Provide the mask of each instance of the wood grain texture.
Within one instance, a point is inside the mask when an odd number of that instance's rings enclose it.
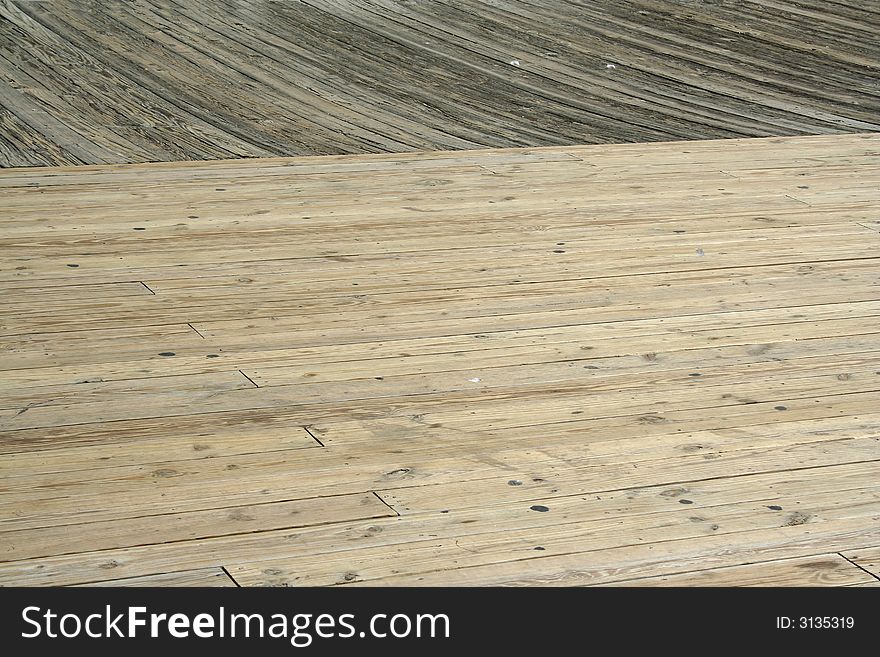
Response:
[[[880,129],[880,55],[876,37],[880,21],[871,0],[830,3],[795,0],[774,3],[670,0],[523,2],[369,0],[354,3],[331,0],[235,2],[142,0],[105,2],[2,0],[0,14],[0,166],[191,160],[342,153],[364,153],[862,132]]]
[[[827,554],[800,558],[765,562],[683,573],[673,575],[642,578],[615,583],[614,586],[631,586],[644,587],[667,586],[800,586],[857,586],[872,585],[878,582],[875,578],[856,567],[838,554]]]
[[[865,549],[844,552],[843,556],[880,581],[880,547],[866,547]]]
[[[0,175],[4,204],[0,242],[0,488],[0,585],[114,585],[864,585],[876,577],[880,522],[880,234],[873,225],[880,207],[880,134],[861,134],[363,155],[5,169]]]
[[[194,570],[166,573],[123,579],[102,581],[79,586],[91,586],[140,587],[233,587],[237,585],[221,568],[206,568]]]

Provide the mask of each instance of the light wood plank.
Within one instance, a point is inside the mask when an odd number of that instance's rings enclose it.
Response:
[[[624,451],[593,455],[574,445],[545,451],[527,447],[470,453],[453,444],[436,456],[427,450],[408,454],[373,452],[345,455],[326,450],[303,450],[161,463],[46,474],[23,480],[8,480],[8,488],[0,497],[11,515],[0,520],[0,528],[9,530],[64,525],[74,508],[80,519],[91,522],[118,517],[120,506],[131,516],[148,515],[153,508],[166,508],[172,499],[175,511],[197,510],[232,504],[247,504],[374,490],[399,511],[443,510],[475,495],[462,495],[461,488],[476,487],[482,495],[493,496],[512,480],[538,479],[566,486],[568,494],[585,494],[642,485],[671,484],[693,478],[704,478],[871,461],[876,454],[876,428],[868,423],[837,438],[821,432],[808,436],[782,431],[732,431],[706,435],[671,436],[656,440],[635,459],[629,461]],[[427,485],[456,483],[450,492]],[[106,499],[117,499],[116,507],[108,508]],[[242,475],[231,479],[229,472]]]
[[[32,407],[11,417],[0,419],[0,429],[6,431],[77,424],[98,420],[104,422],[274,407],[279,405],[299,407],[302,424],[357,412],[372,416],[420,414],[451,400],[466,404],[482,399],[507,422],[538,412],[553,412],[569,415],[589,404],[602,415],[655,411],[659,403],[676,408],[707,407],[877,390],[880,363],[875,351],[811,369],[807,376],[768,375],[762,383],[744,375],[703,385],[681,371],[672,377],[660,372],[616,386],[614,380],[598,381],[542,382],[526,387],[509,386],[496,389],[478,388],[466,379],[458,386],[424,384],[402,396],[383,386],[384,381],[370,380],[353,391],[319,384],[305,388],[297,385],[210,392],[199,390],[143,394],[136,403],[99,401]],[[658,397],[655,386],[662,382],[670,383],[667,393]],[[456,382],[465,378],[456,374]]]
[[[541,565],[589,550],[582,560],[603,562],[607,553],[613,554],[615,549],[625,549],[642,559],[645,571],[654,560],[654,551],[664,552],[680,541],[692,541],[698,546],[720,546],[725,537],[733,544],[747,537],[771,541],[795,527],[805,540],[813,533],[822,534],[823,524],[871,514],[871,499],[877,492],[873,485],[869,491],[849,491],[838,498],[833,494],[799,498],[798,512],[777,516],[765,501],[711,507],[678,504],[670,499],[666,506],[679,508],[656,514],[629,514],[621,518],[613,512],[595,520],[584,519],[561,504],[554,509],[563,512],[562,517],[553,521],[554,506],[546,513],[536,512],[524,505],[518,510],[522,519],[518,525],[494,526],[484,533],[454,533],[447,531],[433,538],[404,543],[385,543],[372,547],[366,540],[355,550],[334,551],[320,556],[261,559],[251,564],[227,564],[227,568],[241,585],[327,585],[351,582],[430,584],[447,577],[461,585],[480,585],[516,572],[526,581],[544,570]],[[707,562],[694,559],[689,568]],[[683,550],[693,555],[694,547],[689,546]],[[427,520],[427,526],[438,523]]]
[[[331,552],[343,551],[347,560],[369,544],[387,552],[393,545],[411,540],[414,536],[399,519],[387,519],[294,531],[278,531],[202,540],[197,543],[199,549],[187,542],[67,555],[15,562],[0,563],[0,579],[27,585],[50,584],[59,585],[145,575],[176,568],[196,568],[237,561],[289,559],[298,556],[327,563]],[[452,548],[456,536],[485,534],[487,526],[492,531],[492,513],[490,509],[453,514],[435,514],[423,517],[418,527],[434,532],[445,527],[442,534],[449,536],[451,527],[458,527],[449,540]],[[759,502],[767,496],[765,484],[779,474],[739,480],[738,490],[744,502],[740,508],[742,521],[751,524],[757,516],[776,526],[786,520],[765,507],[778,499],[774,494],[765,505]],[[828,540],[827,549],[843,544],[852,544],[853,537],[863,535],[865,530],[864,520],[858,519],[795,526],[796,535],[808,529],[816,542]],[[642,513],[648,513],[659,504],[683,514],[680,526],[689,532],[713,533],[710,523],[700,524],[686,519],[696,514],[669,496],[660,495],[667,487],[640,491],[634,502]],[[782,475],[782,480],[790,478],[790,490],[803,490],[803,482],[835,479],[846,492],[848,480],[859,486],[859,474],[853,479],[848,478],[860,467],[864,482],[864,466],[841,466],[837,476],[822,468],[810,474],[806,471]],[[550,527],[558,522],[548,515],[531,512],[525,504],[508,507],[512,517],[519,517],[523,533],[534,530],[535,522]],[[599,521],[628,497],[629,491],[622,491],[619,496],[604,496],[595,502],[594,517]],[[700,487],[709,505],[731,499],[724,482],[708,482]],[[303,553],[303,540],[323,546],[323,556],[319,557]],[[668,526],[668,516],[661,512],[653,515],[657,522]],[[612,543],[618,539],[613,532],[607,530],[600,534]],[[428,540],[421,536],[415,536],[425,544],[436,544],[438,539]],[[755,530],[755,535],[767,537],[767,529]],[[779,546],[780,558],[785,557],[786,543]],[[716,540],[710,544],[717,548],[724,541]],[[483,522],[466,522],[476,518],[488,519]],[[527,539],[529,552],[536,545]],[[579,501],[575,496],[571,501],[576,509]],[[817,554],[814,544],[812,550],[802,554]],[[756,517],[754,507],[763,509]],[[588,502],[580,501],[581,507],[588,507]],[[717,537],[730,540],[730,534]],[[272,572],[263,574],[275,576],[281,573]],[[248,567],[259,568],[258,562]],[[618,515],[624,522],[627,515]],[[810,543],[805,536],[804,547]],[[307,577],[309,570],[299,574]],[[386,561],[384,567],[394,567]]]
[[[220,568],[205,568],[193,570],[166,573],[114,580],[108,580],[87,584],[81,584],[78,586],[92,587],[96,586],[133,587],[236,587],[235,582]]]
[[[128,379],[119,381],[105,381],[98,379],[87,379],[73,384],[45,385],[31,388],[5,391],[0,403],[0,407],[19,410],[30,409],[34,407],[47,408],[64,404],[91,402],[126,403],[130,400],[137,400],[148,394],[165,394],[177,391],[188,391],[196,388],[213,394],[226,390],[252,388],[256,385],[239,371],[220,371],[207,374],[192,374]]]
[[[115,517],[110,520],[17,531],[0,531],[0,560],[14,561],[39,557],[143,545],[170,543],[198,539],[359,520],[397,516],[394,512],[373,493],[365,493],[312,499],[226,507],[175,514],[173,507],[152,515],[129,517],[131,510],[120,504],[115,509]]]
[[[410,576],[389,577],[364,583],[373,586],[425,586],[454,583],[463,586],[580,586],[622,581],[638,575],[672,573],[689,570],[697,563],[711,568],[750,562],[758,558],[768,559],[814,554],[817,549],[839,549],[870,538],[873,530],[863,533],[867,519],[848,519],[815,526],[808,532],[802,527],[786,527],[774,530],[753,530],[724,535],[601,550],[587,553],[583,552],[537,559],[456,570],[442,573],[434,572]]]
[[[863,549],[852,551],[852,550],[843,552],[843,556],[855,563],[862,568],[871,573],[876,577],[880,578],[880,547],[867,547]]]
[[[687,586],[738,587],[759,586],[763,587],[790,586],[849,586],[870,585],[877,581],[837,554],[827,554],[800,558],[762,562],[751,564],[696,571],[688,573],[641,578],[616,582],[613,586],[640,587],[676,587]]]

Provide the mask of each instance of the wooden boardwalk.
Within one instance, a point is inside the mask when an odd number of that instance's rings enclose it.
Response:
[[[0,363],[0,584],[327,585],[743,584],[878,585],[880,563],[880,134],[692,142],[8,170],[1,173]]]
[[[880,130],[880,8],[875,0],[714,0],[524,1],[280,0],[51,0],[0,0],[0,166],[56,165],[536,146],[866,132]]]

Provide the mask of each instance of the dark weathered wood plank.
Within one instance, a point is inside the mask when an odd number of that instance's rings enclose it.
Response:
[[[879,129],[877,16],[868,0],[819,4],[813,1],[680,3],[674,0],[627,0],[623,2],[458,2],[405,3],[394,0],[278,2],[186,1],[103,2],[10,0],[0,6],[0,98],[3,107],[0,166],[189,160],[263,156],[355,153],[862,132]]]

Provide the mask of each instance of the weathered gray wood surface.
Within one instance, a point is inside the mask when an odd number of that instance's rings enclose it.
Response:
[[[109,0],[105,2],[0,0],[0,166],[54,165],[474,148],[578,144],[875,131],[880,123],[878,32],[880,16],[876,2],[681,0],[625,0],[618,2],[413,2],[385,0],[333,1]]]

